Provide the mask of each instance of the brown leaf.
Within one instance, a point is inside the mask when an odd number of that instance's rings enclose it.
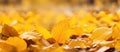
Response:
[[[2,29],[2,35],[9,37],[12,36],[18,36],[19,35],[17,31],[12,27],[6,24],[5,23]]]

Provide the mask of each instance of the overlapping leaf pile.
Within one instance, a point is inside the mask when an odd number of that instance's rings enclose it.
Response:
[[[38,15],[32,11],[28,12],[26,12],[23,16],[22,11],[20,13],[16,12],[14,12],[14,10],[6,13],[1,12],[0,19],[0,52],[105,52],[103,51],[108,52],[119,51],[120,49],[120,13],[119,11],[117,12],[112,13],[112,12],[107,13],[106,11],[101,11],[97,13],[96,12],[95,10],[94,12],[80,11],[70,16],[60,13],[56,15],[55,15],[50,12],[44,14],[46,15],[40,16]]]

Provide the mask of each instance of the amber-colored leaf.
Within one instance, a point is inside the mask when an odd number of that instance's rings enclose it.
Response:
[[[86,48],[87,46],[86,42],[83,40],[75,39],[77,40],[71,40],[68,45],[71,47],[69,48]]]
[[[3,42],[0,42],[0,52],[17,52],[16,48],[14,46],[7,44]]]

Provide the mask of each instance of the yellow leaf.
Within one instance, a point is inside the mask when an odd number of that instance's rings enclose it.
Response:
[[[83,34],[83,29],[79,27],[75,27],[70,30],[72,30],[71,34],[72,32],[72,35],[79,35],[79,36]]]
[[[60,47],[58,48],[51,52],[64,52],[66,51],[62,48],[64,47]]]
[[[16,37],[9,37],[5,42],[8,44],[13,46],[17,48],[18,51],[25,50],[27,48],[27,44],[26,43],[23,39]]]
[[[118,39],[117,41],[116,39],[115,48],[115,49],[120,50],[120,39]]]
[[[44,38],[47,39],[52,37],[49,31],[46,29],[40,26],[35,26],[36,30],[40,33],[41,33]]]
[[[65,43],[66,39],[67,41],[71,35],[71,33],[69,21],[68,19],[61,21],[54,26],[51,33],[53,38],[58,42],[61,43]]]
[[[117,24],[113,27],[112,38],[115,39],[120,39],[119,35],[120,37],[120,24],[119,23]]]
[[[111,36],[112,32],[112,29],[111,28],[103,27],[99,27],[101,28],[96,28],[93,32],[91,36],[89,38],[95,41],[100,41],[109,39],[112,35]]]

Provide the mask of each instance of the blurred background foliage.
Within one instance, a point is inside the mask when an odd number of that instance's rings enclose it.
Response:
[[[47,28],[49,30],[51,29],[53,25],[66,18],[76,17],[80,18],[85,17],[86,14],[90,14],[99,13],[101,11],[105,11],[107,13],[111,13],[111,12],[113,13],[119,10],[120,0],[0,0],[0,16],[5,17],[3,18],[7,17],[5,18],[10,17],[10,18],[15,17],[21,17],[25,19],[26,19],[30,18],[31,19],[27,21],[29,22],[30,21],[36,21],[38,20],[41,26]],[[5,20],[6,24],[7,24],[11,23],[6,21]],[[33,20],[33,16],[35,19],[36,20]],[[36,19],[39,18],[40,17],[42,19]],[[1,23],[2,25],[2,22]]]
[[[94,6],[98,5],[102,5],[100,6],[105,5],[103,6],[107,5],[108,6],[112,4],[120,5],[120,0],[0,0],[0,4],[3,5],[30,5],[43,4],[50,4],[48,3],[57,4],[63,4],[76,5],[96,5]]]

